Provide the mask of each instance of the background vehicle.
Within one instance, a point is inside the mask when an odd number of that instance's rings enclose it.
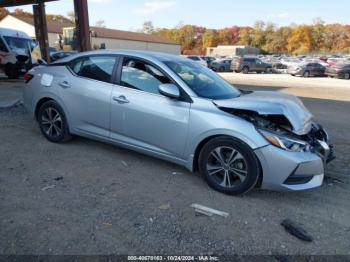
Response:
[[[52,62],[57,60],[73,55],[78,53],[75,51],[57,51],[59,52],[55,52],[50,55],[51,60]]]
[[[203,66],[208,67],[207,61],[206,61],[199,56],[195,56],[189,55],[191,56],[187,56],[187,58],[192,60],[197,63]]]
[[[257,58],[251,57],[245,57],[235,61],[235,62],[231,64],[231,70],[237,72],[237,73],[242,72],[246,74],[247,73],[252,72],[261,73],[263,72],[268,73],[272,69],[272,65],[264,62]]]
[[[337,64],[333,66],[331,66],[326,68],[325,74],[330,77],[344,78],[345,79],[349,80],[350,78],[350,64]]]
[[[220,60],[216,60],[211,63],[210,67],[213,71],[224,72],[230,72],[231,70],[231,64],[232,60],[230,59],[222,59]]]
[[[100,140],[128,148],[185,166],[192,171],[198,170],[211,187],[221,192],[233,195],[247,192],[257,185],[259,179],[262,188],[277,190],[300,190],[320,186],[323,180],[325,162],[332,160],[332,150],[328,143],[328,136],[324,129],[312,121],[312,116],[299,99],[291,95],[275,92],[241,92],[211,70],[182,57],[160,53],[140,51],[115,51],[109,50],[83,53],[43,66],[33,68],[25,77],[27,81],[24,91],[24,105],[38,122],[41,132],[49,141],[57,143],[69,140],[73,134]]]
[[[207,66],[210,67],[212,63],[212,62],[216,61],[216,58],[215,57],[207,56],[202,56],[201,58],[207,62]]]
[[[322,65],[318,63],[302,63],[294,66],[290,66],[287,71],[287,73],[293,76],[301,76],[305,77],[314,76],[324,76],[324,75],[326,68]]]
[[[23,32],[15,30],[3,28],[0,28],[0,70],[6,74],[8,78],[18,78],[18,76],[25,73],[31,67],[32,63],[31,53],[36,44],[28,35]]]

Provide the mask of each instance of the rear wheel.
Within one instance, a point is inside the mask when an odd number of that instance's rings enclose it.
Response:
[[[249,72],[249,67],[245,66],[245,68],[244,66],[242,71],[244,74],[248,74]]]
[[[245,193],[251,190],[256,184],[258,180],[260,171],[258,161],[254,153],[249,146],[236,139],[228,137],[220,137],[210,140],[203,148],[199,157],[199,170],[210,187],[220,192],[231,195],[236,195]]]
[[[269,68],[265,68],[264,73],[266,74],[271,72],[271,69]]]
[[[309,71],[305,71],[303,74],[303,77],[308,78],[310,76],[310,72]]]
[[[344,79],[345,79],[349,80],[350,78],[350,73],[348,72],[344,74]]]
[[[219,71],[222,72],[226,71],[225,70],[225,67],[220,67]]]
[[[68,124],[64,113],[61,107],[55,101],[51,100],[44,103],[40,108],[38,114],[38,120],[40,129],[43,135],[50,141],[56,143],[64,142],[70,140],[71,136],[69,132]]]

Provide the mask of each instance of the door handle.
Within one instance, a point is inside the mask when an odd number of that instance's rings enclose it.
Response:
[[[129,101],[125,96],[121,95],[122,96],[116,97],[114,95],[113,100],[121,104],[129,103]]]
[[[71,87],[69,83],[66,81],[64,81],[58,84],[63,88],[70,88]]]

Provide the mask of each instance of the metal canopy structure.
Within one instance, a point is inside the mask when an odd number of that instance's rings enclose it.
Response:
[[[0,2],[0,7],[11,7],[25,5],[31,5],[38,4],[46,2],[56,1],[58,0],[4,0]]]
[[[58,0],[2,0],[0,3],[0,7],[9,7],[25,5],[33,5],[34,24],[35,28],[36,38],[39,43],[42,55],[44,59],[48,62],[50,62],[49,47],[47,25],[46,21],[45,6],[45,2],[60,1]],[[75,19],[77,39],[79,44],[79,52],[91,50],[90,39],[88,10],[87,0],[73,0],[74,4]]]

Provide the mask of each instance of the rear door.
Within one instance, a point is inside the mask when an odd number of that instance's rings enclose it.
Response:
[[[117,56],[105,55],[91,55],[74,60],[69,66],[71,73],[60,78],[58,84],[60,95],[64,102],[68,110],[71,120],[71,128],[75,129],[76,131],[103,137],[109,137],[110,119],[110,111],[111,95],[113,88],[111,77],[117,60]]]
[[[174,83],[160,68],[147,61],[131,57],[124,57],[122,62],[119,67],[118,71],[117,84],[114,88],[112,93],[111,116],[111,136],[113,139],[128,143],[147,150],[154,151],[158,153],[182,158],[187,140],[190,107],[190,103],[182,100],[171,99],[162,95],[158,91],[159,84]]]

